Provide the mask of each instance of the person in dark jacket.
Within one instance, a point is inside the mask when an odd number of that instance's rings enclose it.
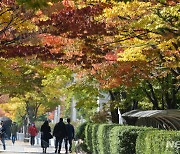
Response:
[[[0,137],[3,147],[4,150],[6,150],[5,140],[6,136],[6,130],[4,124],[3,120],[2,122],[1,120],[0,127]]]
[[[74,138],[75,130],[74,132],[74,127],[71,123],[70,125],[70,117],[69,119],[68,117],[66,126],[67,134],[67,138],[65,140],[65,145],[66,153],[68,153],[68,141],[69,143],[69,151],[71,154],[72,150],[72,141]]]
[[[57,149],[59,154],[61,150],[61,147],[63,139],[64,139],[68,136],[67,135],[66,127],[63,121],[63,118],[60,118],[60,120],[55,126],[53,132],[53,136],[57,137],[56,138],[55,143],[55,153],[57,153]]]
[[[17,140],[17,135],[18,127],[16,122],[13,122],[11,126],[11,134],[12,142],[14,145],[16,138]]]
[[[43,153],[46,153],[47,147],[49,147],[49,139],[52,138],[51,135],[51,129],[49,125],[49,122],[46,120],[41,127],[40,132],[41,130],[41,146],[43,149]]]

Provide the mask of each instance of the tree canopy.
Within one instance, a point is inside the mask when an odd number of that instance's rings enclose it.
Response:
[[[12,96],[19,95],[25,95],[33,90],[38,93],[43,91],[42,95],[48,96],[47,100],[54,97],[50,93],[54,92],[59,95],[65,96],[64,92],[68,92],[76,97],[78,108],[84,107],[88,110],[91,105],[96,107],[95,103],[97,96],[97,91],[102,90],[108,92],[111,96],[111,108],[116,109],[119,107],[124,111],[139,107],[145,102],[151,103],[153,109],[174,109],[180,107],[179,100],[179,81],[180,73],[179,62],[180,54],[179,50],[180,38],[179,36],[180,32],[180,3],[176,0],[142,1],[134,0],[130,1],[126,0],[119,1],[115,0],[108,1],[104,0],[83,1],[77,0],[72,1],[68,0],[59,1],[57,0],[43,0],[27,1],[19,0],[15,1],[11,0],[0,2],[0,52],[1,62],[0,79],[1,93],[8,93]],[[74,72],[80,81],[75,84],[67,84],[72,82],[71,78]],[[53,82],[59,80],[63,80],[59,82]],[[82,97],[78,96],[80,92]]]

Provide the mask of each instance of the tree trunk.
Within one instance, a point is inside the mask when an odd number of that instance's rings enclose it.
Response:
[[[177,99],[176,95],[178,91],[178,88],[176,91],[176,86],[174,85],[178,82],[177,81],[176,79],[172,79],[172,93],[171,91],[172,95],[172,109],[176,109],[177,107]]]
[[[34,116],[33,107],[32,107],[28,105],[29,106],[26,106],[27,113],[28,121],[31,123],[33,123],[35,119],[34,120]]]
[[[28,118],[30,123],[32,123],[37,119],[37,115],[39,107],[40,107],[41,103],[37,103],[33,104],[34,105],[29,104],[28,100],[26,103],[26,110]]]
[[[167,82],[166,80],[167,84],[169,81],[169,87],[170,88],[166,89],[165,94],[165,101],[167,105],[167,109],[176,109],[177,107],[177,98],[176,94],[178,93],[179,89],[179,88],[178,86],[176,90],[176,87],[177,79],[173,79],[171,76],[171,83],[167,78]]]
[[[114,101],[116,100],[113,92],[111,91],[109,91],[111,98],[110,108],[112,121],[114,123],[119,123],[119,117],[118,112],[118,108],[115,108]]]
[[[158,105],[157,104],[157,103],[149,92],[144,88],[144,91],[147,97],[150,101],[150,103],[151,101],[153,105],[153,109],[160,109]]]
[[[161,99],[162,103],[162,107],[161,107],[163,111],[165,108],[165,106],[164,97],[162,93]]]
[[[24,116],[23,127],[24,131],[23,129],[24,135],[24,137],[27,138],[28,136],[28,121],[26,116]]]
[[[151,96],[152,100],[151,98],[153,105],[153,109],[155,109],[159,110],[160,109],[158,105],[158,101],[153,88],[152,84],[148,81],[147,80],[147,84],[150,90]]]
[[[138,101],[134,99],[133,100],[132,110],[134,110],[138,108]]]
[[[165,98],[167,106],[167,109],[171,109],[171,99],[169,97],[169,93],[167,91],[165,94]]]

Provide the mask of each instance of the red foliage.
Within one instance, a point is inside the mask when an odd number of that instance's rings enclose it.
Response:
[[[67,9],[67,7],[63,9],[58,12],[54,13],[51,15],[51,19],[47,21],[39,21],[38,25],[47,25],[47,26],[51,25],[55,27],[57,29],[52,31],[51,30],[51,34],[60,35],[58,34],[67,33],[68,31],[68,36],[72,38],[79,37],[79,38],[84,37],[91,35],[98,34],[102,35],[107,33],[106,30],[106,25],[105,23],[101,23],[94,20],[94,16],[101,14],[104,8],[107,7],[105,4],[96,4],[98,5],[90,6],[80,9],[75,9],[68,7]]]
[[[42,43],[46,46],[50,47],[51,48],[50,51],[52,53],[56,53],[61,52],[59,51],[65,47],[65,46],[73,43],[73,40],[72,39],[68,39],[64,37],[57,36],[53,36],[49,34],[41,34],[37,37],[40,38],[41,38]]]
[[[54,60],[59,58],[63,56],[64,55],[59,53],[55,55],[54,55],[50,52],[48,48],[44,47],[36,46],[1,46],[0,50],[1,49],[5,51],[4,52],[0,52],[0,57],[7,58],[24,57],[35,55],[37,55],[37,58],[41,58],[43,60],[54,59]]]
[[[63,0],[62,3],[65,7],[69,7],[74,8],[74,1],[70,0]]]
[[[176,5],[178,2],[178,0],[168,0],[166,1],[168,5]]]
[[[115,53],[111,52],[110,52],[105,55],[105,59],[109,61],[117,61],[117,55]]]
[[[116,62],[112,64],[111,63],[111,62],[106,61],[108,62],[106,62],[99,64],[93,65],[94,67],[92,72],[91,72],[98,81],[99,81],[101,88],[114,88],[119,86],[120,85],[132,86],[137,85],[135,84],[139,82],[139,79],[143,78],[147,78],[148,71],[149,65],[148,67],[148,63],[141,61],[143,62]]]

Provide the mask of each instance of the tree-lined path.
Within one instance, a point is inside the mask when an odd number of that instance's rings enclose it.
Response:
[[[180,24],[180,0],[82,0],[0,0],[0,117],[6,117],[17,123],[18,127],[18,131],[22,133],[24,138],[28,137],[28,128],[33,123],[40,129],[44,121],[48,119],[52,131],[59,117],[67,118],[71,117],[75,127],[84,121],[95,123],[110,124],[108,123],[119,124],[120,115],[135,110],[141,111],[152,110],[180,110]],[[86,139],[86,145],[91,153],[100,154],[104,147],[110,150],[106,144],[112,143],[112,153],[105,153],[108,154],[134,154],[136,141],[130,144],[129,139],[125,138],[121,148],[120,146],[115,147],[113,142],[106,140],[103,135],[109,137],[100,126],[100,131],[103,133],[102,138],[95,134],[98,129],[98,125],[87,127]],[[6,153],[42,153],[40,146],[31,147],[29,143],[18,142],[14,148],[8,140]],[[145,126],[151,124],[155,123],[157,128],[170,129],[169,124],[169,118],[167,116],[157,118],[153,117],[149,122],[142,120]],[[155,144],[156,151],[162,151],[160,146],[153,141],[148,140],[147,149],[153,149],[149,143]],[[134,145],[132,153],[127,152],[123,153],[121,151],[125,145],[129,146]],[[166,141],[161,136],[156,139],[166,147]],[[111,141],[121,142],[118,135],[115,134]],[[125,119],[127,125],[137,125],[136,121],[129,121]],[[176,124],[180,120],[174,113],[170,118],[174,118]],[[54,147],[50,147],[47,152],[54,153]],[[96,136],[99,141],[105,144],[96,144]],[[136,150],[141,154],[145,151],[144,149]],[[145,143],[145,137],[138,143]],[[126,128],[130,133],[134,131],[130,128]],[[96,152],[97,146],[100,146],[99,153]],[[142,148],[147,146],[138,144]],[[7,134],[10,138],[10,130]],[[167,136],[167,141],[171,140]],[[111,125],[109,131],[111,133]],[[165,153],[154,152],[160,154]],[[121,132],[121,127],[118,133]]]
[[[2,145],[0,145],[0,153],[9,154],[15,154],[19,153],[23,154],[27,153],[32,154],[30,153],[34,154],[32,153],[41,154],[42,152],[42,147],[41,149],[40,145],[31,146],[30,143],[26,143],[21,141],[16,141],[16,142],[13,146],[11,140],[6,140],[6,150],[3,150]],[[54,149],[55,150],[54,146],[50,146],[47,150],[47,153],[54,153]],[[64,154],[65,152],[64,148],[62,148],[61,153]]]

